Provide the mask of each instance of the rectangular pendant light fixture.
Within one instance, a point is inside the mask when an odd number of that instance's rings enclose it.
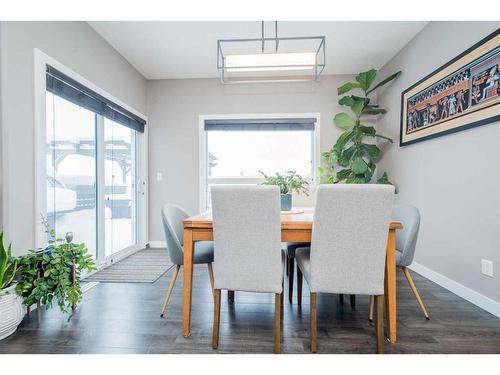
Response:
[[[277,37],[277,23],[275,38],[265,38],[262,25],[262,39],[231,39],[217,40],[217,67],[220,74],[221,82],[225,84],[230,83],[286,82],[299,81],[311,81],[318,80],[325,66],[325,36],[311,37]]]

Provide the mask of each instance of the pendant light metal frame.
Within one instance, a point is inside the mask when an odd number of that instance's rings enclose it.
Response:
[[[278,37],[277,24],[275,20],[275,38],[268,38],[264,37],[264,21],[261,22],[261,38],[235,39],[219,39],[217,42],[217,68],[220,75],[220,79],[223,84],[246,83],[292,82],[309,81],[318,81],[321,74],[325,67],[326,56],[325,41],[325,36],[295,37]],[[308,76],[281,76],[265,78],[260,76],[254,77],[249,77],[227,78],[227,71],[228,68],[225,63],[225,55],[223,51],[224,44],[239,43],[252,43],[261,42],[261,52],[265,53],[265,46],[266,42],[274,42],[275,46],[275,53],[278,53],[279,45],[281,41],[303,41],[305,40],[318,41],[318,46],[315,53],[315,64],[301,65],[299,66],[311,69],[315,73]],[[270,66],[259,65],[258,67],[254,66],[238,66],[237,69],[248,69],[257,68],[262,69],[271,68],[275,70],[297,67],[296,65],[268,65]],[[322,55],[322,62],[319,61]],[[234,70],[234,67],[229,68]]]

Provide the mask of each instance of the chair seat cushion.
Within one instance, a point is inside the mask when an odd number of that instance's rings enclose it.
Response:
[[[300,247],[295,249],[295,256],[296,262],[308,284],[310,285],[310,248],[308,247]]]
[[[286,244],[286,251],[288,256],[293,257],[294,257],[298,248],[303,248],[308,247],[311,245],[308,243],[290,242]]]
[[[212,241],[201,241],[199,242],[195,242],[195,247],[194,258],[193,263],[196,264],[209,263],[213,262],[214,258],[214,245]]]

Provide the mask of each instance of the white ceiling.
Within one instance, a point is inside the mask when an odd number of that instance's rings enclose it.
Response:
[[[216,65],[216,43],[218,39],[249,38],[259,38],[261,34],[261,21],[250,22],[200,21],[164,21],[160,22],[142,21],[98,21],[88,23],[139,71],[146,79],[209,78],[218,76]],[[408,43],[416,34],[424,28],[427,22],[367,21],[284,21],[278,23],[278,36],[326,36],[326,66],[324,74],[351,74],[372,68],[380,68]],[[266,37],[274,37],[274,22],[266,22]]]

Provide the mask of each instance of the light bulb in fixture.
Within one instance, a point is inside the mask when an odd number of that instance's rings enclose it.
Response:
[[[225,62],[224,65],[228,72],[241,72],[262,71],[307,70],[313,70],[316,64],[316,54],[312,52],[303,52],[299,53],[273,53],[251,54],[242,54],[226,55],[224,58]]]

